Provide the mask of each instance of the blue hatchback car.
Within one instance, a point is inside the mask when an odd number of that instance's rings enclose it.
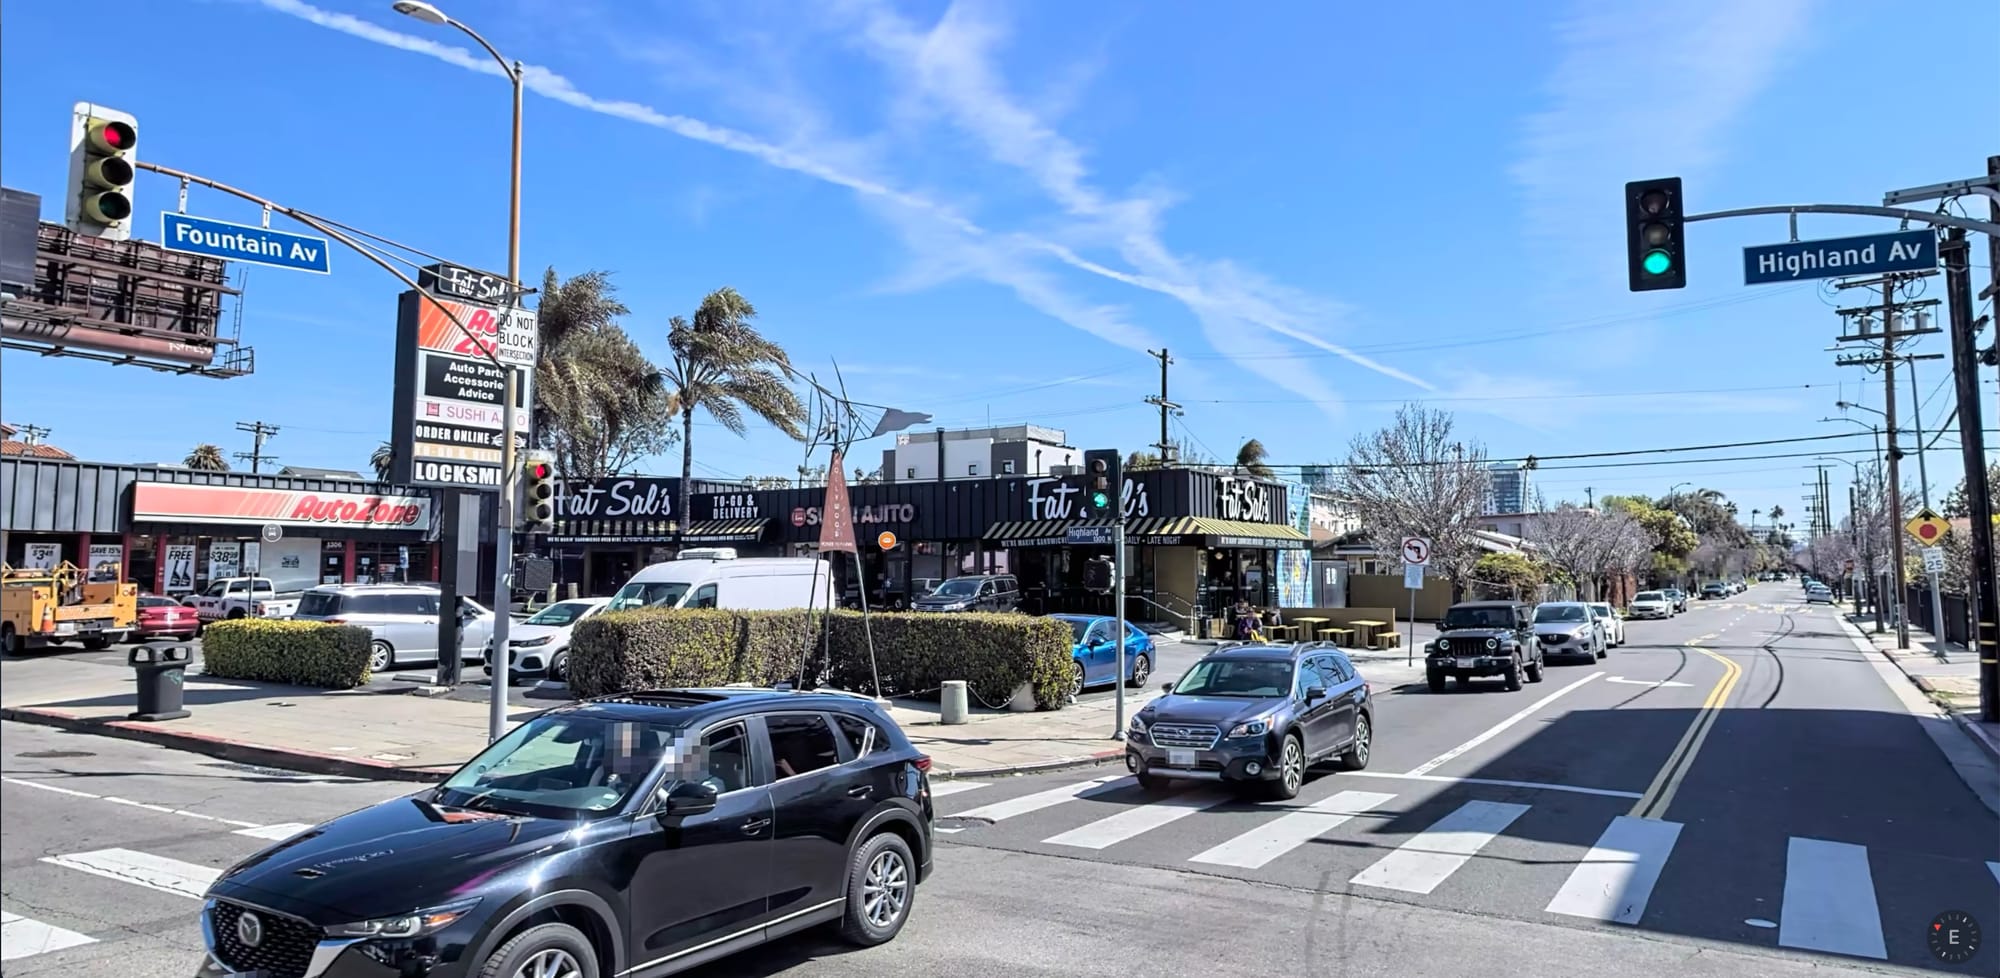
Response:
[[[1071,614],[1056,614],[1048,617],[1068,623],[1073,633],[1073,669],[1070,685],[1071,695],[1080,694],[1085,688],[1115,683],[1117,674],[1118,644],[1116,640],[1117,619],[1107,616]],[[1130,687],[1143,688],[1151,677],[1156,648],[1151,637],[1128,622],[1125,627],[1126,681]]]

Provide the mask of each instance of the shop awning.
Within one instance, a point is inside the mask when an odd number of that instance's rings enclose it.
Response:
[[[983,536],[985,541],[1011,547],[1059,546],[1073,543],[1088,544],[1100,543],[1109,545],[1114,527],[1110,522],[1084,519],[1004,521],[993,524]],[[1072,530],[1085,532],[1072,535]]]
[[[756,542],[762,539],[769,520],[760,518],[745,520],[718,520],[696,521],[689,524],[684,539],[690,542],[719,543],[726,542]]]
[[[1149,545],[1181,545],[1220,548],[1236,547],[1268,549],[1305,549],[1311,546],[1310,538],[1296,528],[1285,525],[1228,520],[1205,517],[1160,517],[1136,520],[1127,528],[1132,542]]]

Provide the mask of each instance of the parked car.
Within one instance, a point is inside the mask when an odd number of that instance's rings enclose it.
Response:
[[[202,623],[248,617],[288,617],[295,613],[301,592],[294,591],[280,592],[275,589],[272,581],[267,578],[236,577],[212,582],[206,590],[185,599],[184,604],[196,611]]]
[[[1521,690],[1523,681],[1539,683],[1544,678],[1545,652],[1536,640],[1529,605],[1512,601],[1482,601],[1458,603],[1448,608],[1438,625],[1438,636],[1425,650],[1427,684],[1431,693],[1443,692],[1448,677],[1462,683],[1477,677],[1500,677],[1509,691]]]
[[[1683,613],[1688,610],[1689,596],[1685,591],[1677,588],[1662,589],[1661,593],[1668,599],[1669,607],[1669,617],[1676,614]]]
[[[1667,592],[1655,590],[1637,592],[1628,606],[1628,614],[1633,620],[1654,619],[1670,619],[1674,616],[1673,603]]]
[[[1009,612],[1018,610],[1020,597],[1017,580],[1011,575],[972,575],[953,578],[945,581],[932,592],[912,602],[912,609],[921,612]]]
[[[1582,602],[1546,602],[1537,606],[1534,613],[1536,639],[1546,657],[1582,658],[1592,662],[1605,657],[1607,648],[1603,626],[1597,621],[1590,605]]]
[[[775,610],[827,608],[832,597],[830,562],[817,557],[739,558],[734,548],[691,548],[680,552],[674,560],[656,563],[641,570],[613,595],[607,611],[648,607],[665,608],[714,608],[734,610]]]
[[[1825,585],[1816,582],[1805,589],[1805,599],[1807,603],[1825,603],[1830,605],[1834,603],[1831,590]]]
[[[1112,617],[1070,614],[1056,614],[1048,617],[1067,623],[1073,632],[1073,669],[1070,684],[1071,696],[1079,695],[1088,687],[1114,683],[1118,673],[1117,619]],[[1128,622],[1125,626],[1126,683],[1132,687],[1142,689],[1150,678],[1156,653],[1152,637]]]
[[[1718,582],[1712,582],[1701,587],[1700,596],[1702,600],[1718,600],[1728,596],[1730,592],[1727,586]]]
[[[1136,712],[1128,724],[1126,762],[1143,789],[1158,791],[1177,781],[1219,782],[1237,786],[1259,786],[1277,800],[1296,797],[1312,764],[1334,758],[1348,771],[1367,767],[1372,740],[1373,707],[1370,689],[1345,654],[1324,644],[1239,644],[1219,649],[1197,662],[1178,682],[1162,685],[1163,694]]]
[[[371,671],[379,675],[405,663],[438,661],[439,657],[439,618],[441,611],[441,592],[435,585],[416,583],[409,584],[327,585],[309,589],[302,596],[294,619],[356,625],[371,630]],[[459,597],[456,611],[460,621],[460,653],[462,660],[477,661],[491,634],[494,613],[468,598]]]
[[[1622,646],[1626,643],[1624,621],[1609,602],[1594,602],[1589,605],[1593,613],[1604,627],[1607,644],[1612,647]]]
[[[572,633],[578,623],[604,610],[611,602],[611,598],[588,598],[559,601],[544,608],[511,627],[509,633],[509,674],[542,674],[559,683],[567,680],[569,648]],[[484,648],[485,672],[490,676],[493,672],[495,652],[490,636]]]
[[[137,626],[133,633],[134,640],[143,641],[156,638],[191,639],[200,631],[201,623],[197,611],[169,597],[157,595],[142,595],[137,600],[138,610]]]
[[[815,926],[832,924],[849,944],[872,947],[896,938],[934,864],[929,759],[911,744],[886,711],[857,696],[755,689],[641,691],[560,707],[527,720],[433,788],[341,816],[263,850],[223,872],[207,891],[202,920],[208,959],[201,976],[311,974],[314,978],[663,975],[683,971]]]

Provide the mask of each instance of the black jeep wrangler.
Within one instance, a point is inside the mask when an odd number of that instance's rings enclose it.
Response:
[[[1539,683],[1543,680],[1544,662],[1541,646],[1534,638],[1531,605],[1513,601],[1462,602],[1450,607],[1439,624],[1438,637],[1425,649],[1427,682],[1431,692],[1443,692],[1447,676],[1463,681],[1475,677],[1501,677],[1510,691],[1521,690],[1523,681]]]

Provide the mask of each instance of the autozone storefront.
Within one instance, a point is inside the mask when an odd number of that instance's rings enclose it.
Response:
[[[7,562],[16,566],[69,562],[88,569],[93,577],[121,576],[151,593],[183,595],[204,589],[210,581],[250,574],[271,578],[280,590],[295,590],[320,584],[384,580],[436,580],[437,559],[431,544],[434,501],[421,491],[343,480],[302,479],[162,467],[10,458],[0,465],[0,529]]]

